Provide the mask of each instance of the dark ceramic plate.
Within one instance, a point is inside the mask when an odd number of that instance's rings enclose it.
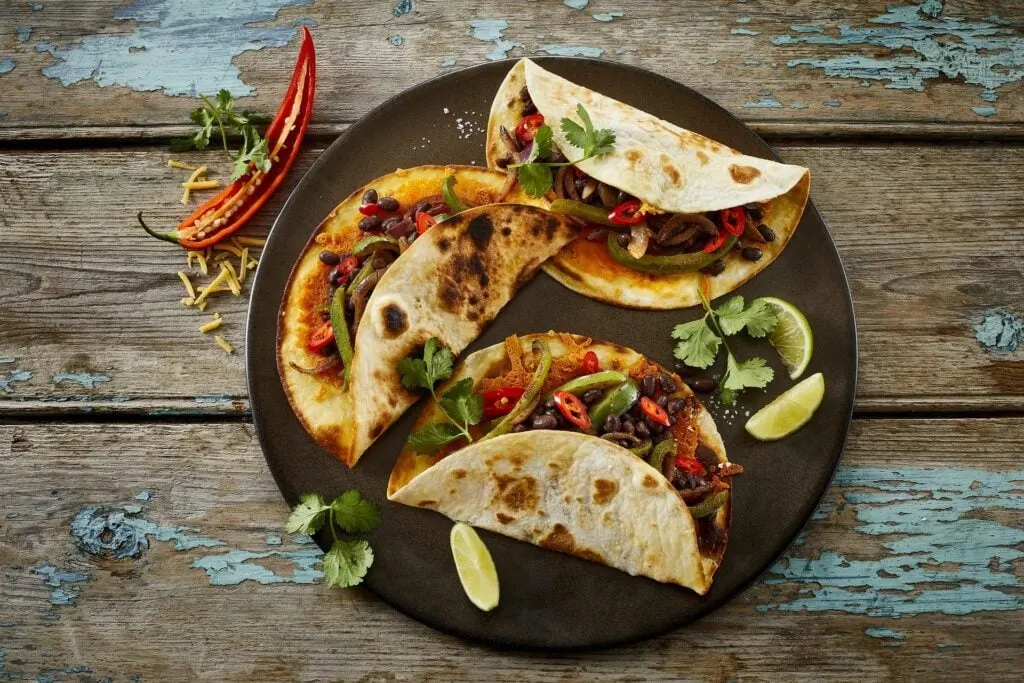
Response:
[[[249,393],[257,432],[271,470],[288,503],[294,504],[301,493],[318,490],[328,498],[354,487],[381,506],[383,524],[370,537],[376,560],[365,581],[368,588],[400,611],[442,631],[501,646],[553,649],[612,646],[658,635],[692,621],[727,603],[768,569],[804,526],[827,488],[842,451],[854,402],[857,350],[852,303],[842,264],[820,215],[811,203],[788,248],[772,266],[737,291],[745,296],[774,295],[795,303],[807,316],[816,334],[815,354],[807,374],[822,371],[826,378],[827,394],[811,423],[794,435],[777,443],[757,443],[742,430],[746,417],[791,384],[767,343],[734,343],[734,352],[768,357],[777,373],[768,393],[748,392],[730,413],[709,402],[731,459],[745,467],[745,473],[736,478],[731,537],[725,558],[706,597],[483,531],[501,580],[501,604],[488,614],[474,608],[462,592],[449,549],[450,521],[437,513],[389,503],[384,494],[390,470],[419,409],[413,408],[376,443],[352,471],[332,458],[309,438],[289,407],[276,371],[275,348],[278,309],[289,273],[319,221],[356,186],[397,168],[432,163],[484,163],[485,123],[491,100],[513,61],[479,65],[426,82],[389,100],[354,125],[321,155],[293,192],[275,223],[254,285],[248,323],[247,362]],[[509,334],[554,330],[572,332],[627,345],[671,367],[671,326],[697,317],[699,311],[649,312],[618,309],[576,295],[541,273],[518,294],[466,353],[501,341]],[[559,74],[752,155],[773,157],[773,150],[727,111],[687,87],[646,71],[604,61],[554,58],[537,60]],[[341,619],[342,606],[325,591],[323,609]]]

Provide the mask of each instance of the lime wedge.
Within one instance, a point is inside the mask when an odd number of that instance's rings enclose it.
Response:
[[[824,395],[825,383],[822,373],[815,373],[787,390],[755,414],[746,422],[745,429],[750,435],[759,440],[766,441],[781,439],[796,431],[809,421],[820,404]]]
[[[495,566],[488,550],[474,529],[465,523],[459,522],[451,529],[450,544],[459,577],[464,590],[472,603],[482,611],[490,611],[499,604],[499,583]]]
[[[770,305],[778,316],[778,323],[768,337],[770,343],[775,348],[788,371],[791,379],[798,379],[807,368],[813,354],[813,336],[811,328],[806,318],[795,306],[781,299],[773,297],[764,297],[759,299]]]

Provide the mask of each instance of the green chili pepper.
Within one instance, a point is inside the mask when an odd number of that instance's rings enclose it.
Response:
[[[353,349],[345,316],[345,290],[339,287],[335,292],[330,309],[330,317],[340,358],[344,367],[344,382],[347,387],[350,377],[350,368],[353,355]]]
[[[442,213],[433,217],[438,224],[449,219],[452,217],[452,214],[446,213]]]
[[[357,256],[383,249],[390,249],[397,252],[401,250],[397,239],[386,235],[367,235],[358,241],[353,248],[352,253]]]
[[[557,199],[552,201],[549,208],[551,212],[575,217],[588,222],[623,229],[622,225],[613,223],[609,218],[609,213],[607,209],[587,204],[581,201],[566,199]]]
[[[142,213],[141,209],[137,214],[137,219],[140,224],[146,233],[157,239],[175,244],[181,246],[180,239],[180,234],[178,230],[174,230],[168,233],[159,233],[148,227],[142,217]]]
[[[724,489],[711,494],[699,503],[689,507],[690,514],[695,519],[703,518],[713,514],[723,505],[729,500],[729,489]]]
[[[546,401],[553,397],[555,391],[563,391],[578,395],[593,389],[606,389],[620,384],[628,380],[628,376],[616,371],[600,371],[570,380],[544,396],[542,400]]]
[[[454,187],[457,181],[454,175],[449,175],[444,180],[442,184],[442,195],[444,200],[453,215],[466,210],[467,206],[458,196],[455,192]]]
[[[346,294],[352,294],[356,287],[373,272],[372,257],[368,257],[364,261],[359,271],[354,275],[346,288],[339,288],[339,291],[344,290]]]
[[[544,384],[550,372],[552,361],[552,354],[549,346],[543,339],[536,339],[533,344],[533,348],[540,351],[541,357],[530,383],[511,411],[492,429],[478,441],[482,441],[508,433],[518,421],[526,412],[531,410],[537,401]]]
[[[709,254],[702,252],[683,253],[667,255],[646,255],[636,259],[623,247],[618,243],[618,234],[609,234],[607,245],[610,254],[615,261],[633,270],[656,274],[669,274],[695,271],[706,267],[725,256],[734,246],[737,240],[736,236],[730,235],[719,249]]]
[[[652,467],[661,472],[664,459],[668,454],[674,454],[676,447],[674,440],[670,437],[661,441],[654,448],[649,461]]]
[[[642,442],[639,446],[629,449],[633,454],[642,459],[644,459],[652,449],[652,441],[648,439]]]
[[[639,398],[641,392],[636,382],[628,378],[625,382],[607,391],[604,396],[590,408],[589,413],[593,427],[599,430],[609,416],[618,416],[630,409]]]

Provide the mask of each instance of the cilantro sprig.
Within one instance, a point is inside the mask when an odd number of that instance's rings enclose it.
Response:
[[[367,533],[374,530],[380,523],[380,514],[374,502],[363,499],[358,491],[350,490],[341,494],[328,505],[320,493],[308,493],[301,496],[299,504],[295,506],[286,524],[286,532],[313,535],[327,523],[334,538],[331,549],[324,555],[323,562],[325,581],[328,586],[345,588],[361,584],[375,557],[368,541],[339,539],[335,526],[350,534]]]
[[[265,114],[248,111],[239,112],[234,109],[235,99],[227,89],[220,89],[212,101],[206,95],[199,95],[204,105],[193,110],[190,114],[190,120],[200,128],[192,137],[172,139],[170,146],[172,151],[202,150],[207,148],[215,134],[219,134],[224,151],[231,155],[228,147],[227,134],[228,129],[234,130],[242,138],[242,147],[237,154],[232,156],[235,162],[231,179],[235,180],[248,172],[250,162],[263,172],[269,171],[271,164],[267,142],[257,131],[256,126],[271,122],[271,117]]]
[[[562,118],[560,124],[562,130],[571,145],[580,149],[584,153],[581,158],[573,161],[559,162],[542,161],[551,157],[553,130],[546,124],[540,126],[535,133],[531,153],[523,163],[509,165],[509,168],[517,168],[519,172],[519,181],[526,192],[535,197],[541,197],[551,190],[553,183],[552,168],[572,165],[610,152],[613,148],[616,137],[611,129],[595,129],[589,114],[582,104],[578,104],[577,113],[583,125],[567,117]]]
[[[727,354],[726,370],[719,387],[720,398],[727,404],[732,404],[740,391],[747,388],[763,388],[774,378],[774,372],[763,358],[755,357],[744,360],[737,360],[724,338],[736,334],[745,329],[748,335],[755,338],[764,338],[774,328],[779,319],[770,305],[757,298],[745,306],[743,297],[738,295],[731,298],[718,308],[712,309],[704,292],[699,291],[705,314],[701,319],[678,325],[672,330],[672,337],[678,340],[674,350],[675,357],[687,365],[703,369],[709,367],[715,362],[721,346],[725,347]]]
[[[410,445],[418,451],[430,453],[447,444],[463,438],[472,443],[469,427],[479,423],[483,416],[483,398],[473,391],[473,379],[466,378],[454,383],[439,397],[435,390],[435,383],[450,378],[453,372],[454,353],[442,346],[437,338],[432,337],[425,343],[422,358],[408,357],[399,361],[398,368],[403,385],[410,390],[423,389],[428,390],[447,421],[429,424],[410,435]]]

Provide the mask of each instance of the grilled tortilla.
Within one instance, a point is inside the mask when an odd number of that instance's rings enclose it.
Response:
[[[608,440],[578,431],[540,429],[494,437],[462,447],[457,446],[426,455],[407,445],[396,462],[388,484],[388,499],[412,506],[429,508],[456,520],[554,550],[614,567],[631,574],[686,587],[705,594],[726,549],[731,511],[731,495],[714,513],[694,520],[679,491],[662,472],[625,448]],[[543,338],[550,346],[554,358],[551,374],[542,391],[548,392],[576,374],[580,358],[588,351],[596,352],[602,370],[617,370],[635,378],[666,370],[633,350],[576,336],[550,333],[513,338],[468,356],[438,393],[463,378],[473,378],[476,392],[492,390],[524,368],[521,350],[529,348],[534,339]],[[673,396],[687,401],[688,413],[670,431],[704,462],[715,463],[734,472],[742,469],[728,463],[723,442],[711,417],[682,381],[673,375],[678,389]],[[429,404],[418,419],[414,430],[444,419],[435,402]]]
[[[504,175],[474,167],[427,166],[394,172],[357,189],[326,218],[293,270],[281,306],[278,333],[278,364],[283,386],[296,415],[317,442],[345,464],[353,467],[368,447],[419,397],[403,388],[395,365],[433,336],[457,353],[475,338],[522,285],[534,275],[542,263],[571,240],[575,232],[565,219],[530,205],[489,204],[502,190]],[[392,197],[405,207],[437,193],[445,176],[456,175],[456,190],[465,201],[479,205],[429,228],[386,268],[369,297],[354,333],[349,385],[345,386],[340,364],[319,373],[309,371],[324,363],[325,355],[309,350],[311,334],[324,323],[322,309],[327,297],[329,268],[318,259],[323,248],[346,254],[360,237],[358,208],[365,191],[373,187],[380,197]]]
[[[699,304],[698,285],[706,282],[711,299],[732,291],[771,264],[784,249],[800,222],[809,194],[810,174],[806,168],[748,156],[710,139],[574,83],[544,69],[527,58],[515,64],[500,87],[491,107],[486,148],[488,167],[499,170],[516,161],[500,131],[513,131],[524,113],[524,92],[552,130],[555,146],[571,160],[581,158],[582,152],[570,144],[559,123],[563,117],[578,121],[577,104],[584,105],[597,129],[608,128],[616,134],[612,152],[576,164],[585,175],[642,201],[656,213],[697,214],[736,207],[760,205],[760,221],[774,233],[772,241],[762,240],[751,225],[741,243],[758,248],[763,253],[758,261],[745,260],[737,248],[723,257],[724,271],[714,276],[696,271],[658,275],[628,268],[612,258],[604,241],[589,241],[582,236],[545,265],[545,270],[568,288],[593,298],[625,307],[656,309],[681,308]]]

